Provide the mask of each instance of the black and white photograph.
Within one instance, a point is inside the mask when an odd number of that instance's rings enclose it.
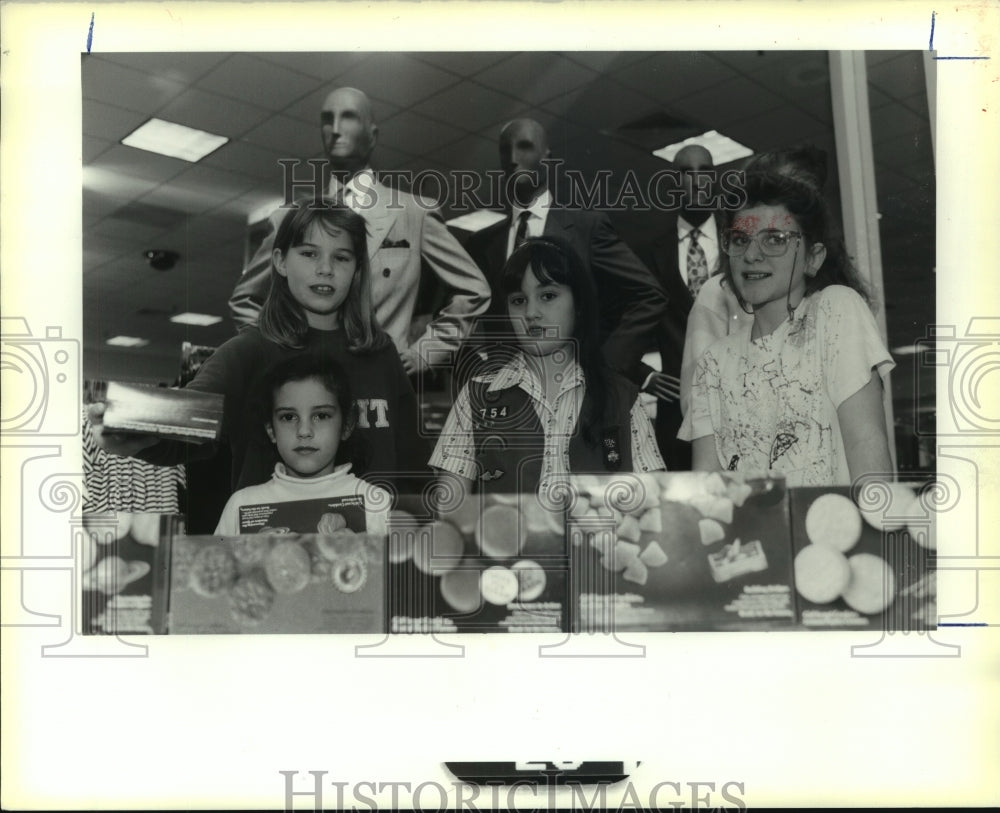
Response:
[[[496,9],[459,4],[328,8],[280,6],[74,9],[53,41],[42,17],[8,7],[7,22],[42,53],[23,54],[8,39],[4,153],[4,660],[18,672],[4,687],[5,711],[20,697],[76,732],[42,755],[26,710],[4,727],[4,756],[16,775],[5,809],[158,807],[565,809],[996,803],[985,769],[997,752],[995,690],[996,518],[996,284],[989,277],[998,187],[995,9],[945,13],[916,2],[889,19],[786,5],[517,4],[526,27]],[[90,731],[83,710],[133,709],[119,733]],[[87,741],[115,750],[116,777],[97,777]],[[25,167],[42,147],[61,151],[36,178]],[[51,695],[71,672],[86,691]],[[75,782],[47,783],[47,769]]]

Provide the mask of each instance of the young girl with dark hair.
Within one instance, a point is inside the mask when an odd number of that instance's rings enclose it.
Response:
[[[253,399],[261,389],[262,371],[276,362],[307,350],[327,354],[342,366],[353,390],[357,411],[357,439],[367,452],[358,475],[382,484],[395,481],[397,473],[426,471],[427,449],[418,432],[418,408],[416,396],[390,339],[377,327],[372,306],[364,218],[345,207],[326,200],[291,207],[277,230],[272,257],[271,285],[258,328],[248,328],[218,348],[187,387],[224,395],[223,441],[230,444],[233,461],[231,483],[233,490],[267,481],[278,459],[259,419],[261,404]],[[133,455],[164,466],[213,451],[146,436],[126,439],[103,434],[102,445],[113,453]],[[91,418],[99,423],[104,405],[91,408]]]
[[[868,295],[848,257],[821,190],[825,173],[809,153],[784,152],[760,157],[746,170],[746,200],[722,234],[724,280],[752,321],[713,343],[698,362],[691,391],[691,404],[679,436],[693,441],[694,468],[782,474],[789,485],[847,485],[867,472],[892,476],[883,400],[883,379],[894,365],[882,341],[868,302]]]
[[[431,466],[467,481],[467,487],[496,492],[544,492],[570,473],[603,473],[660,470],[664,468],[648,417],[640,406],[636,387],[610,370],[602,359],[599,335],[599,311],[595,285],[570,245],[547,236],[526,240],[508,259],[501,282],[510,328],[506,341],[489,347],[488,371],[473,376],[458,396],[431,459]]]
[[[269,481],[238,490],[228,500],[215,531],[218,535],[236,535],[240,533],[239,510],[242,506],[353,496],[365,496],[368,532],[384,534],[386,513],[390,502],[389,495],[377,487],[355,477],[351,472],[350,445],[357,422],[356,405],[344,370],[330,357],[307,352],[285,358],[270,369],[264,378],[263,395],[267,408],[262,424],[280,459]]]

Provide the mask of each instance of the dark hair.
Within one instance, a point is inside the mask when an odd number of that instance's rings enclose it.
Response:
[[[740,209],[728,213],[726,227],[730,227],[741,210],[761,205],[784,206],[797,222],[805,238],[807,250],[819,242],[826,248],[825,260],[814,276],[806,278],[806,296],[834,284],[844,285],[856,290],[870,305],[871,296],[848,255],[842,232],[823,193],[823,186],[827,176],[826,153],[811,145],[803,145],[764,153],[753,158],[746,166],[744,184],[746,198]],[[726,283],[736,295],[745,310],[746,306],[736,291],[728,256],[723,252],[719,259]]]
[[[343,232],[349,236],[356,259],[356,270],[347,296],[341,308],[341,318],[350,352],[363,353],[382,346],[390,340],[376,322],[372,297],[365,220],[350,209],[327,198],[300,200],[286,214],[277,229],[273,248],[285,258],[290,249],[303,244],[312,225],[318,225],[331,235]],[[284,347],[303,348],[308,329],[308,322],[301,306],[292,295],[286,278],[279,273],[272,259],[270,287],[259,318],[259,329],[264,337]]]
[[[568,242],[554,237],[528,238],[513,252],[503,268],[500,288],[505,300],[511,294],[520,291],[524,276],[529,268],[539,282],[563,284],[570,288],[574,304],[574,329],[572,338],[577,346],[577,360],[583,370],[587,393],[580,419],[583,436],[590,443],[602,437],[612,404],[610,380],[611,372],[605,362],[601,347],[599,299],[593,278],[577,253]]]
[[[330,355],[319,352],[308,351],[291,355],[271,365],[264,374],[261,387],[263,408],[266,409],[265,422],[269,425],[273,419],[276,395],[279,389],[287,383],[315,379],[334,397],[343,418],[344,426],[356,426],[356,408],[349,379],[342,366]],[[360,448],[354,442],[357,433],[353,432],[342,444],[337,453],[337,462],[350,460],[357,465]]]

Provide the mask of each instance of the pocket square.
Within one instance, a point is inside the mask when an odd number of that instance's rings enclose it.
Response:
[[[382,242],[381,248],[387,249],[390,248],[408,248],[411,246],[406,238],[397,241],[393,241],[387,238]]]

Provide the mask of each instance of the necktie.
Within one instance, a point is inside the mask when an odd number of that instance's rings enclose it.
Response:
[[[527,223],[530,216],[530,212],[526,210],[520,213],[518,217],[518,224],[515,236],[514,244],[513,248],[516,250],[527,238]]]
[[[686,256],[688,287],[693,298],[697,296],[698,292],[708,277],[708,271],[706,255],[698,240],[701,231],[697,228],[693,228],[689,234],[690,242]]]

